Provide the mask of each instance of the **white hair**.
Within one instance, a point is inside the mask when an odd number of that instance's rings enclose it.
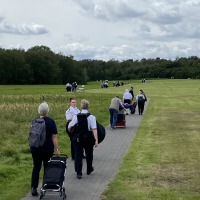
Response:
[[[49,108],[48,104],[45,102],[44,102],[40,104],[38,108],[38,112],[40,115],[45,116],[48,114]]]
[[[84,98],[81,102],[81,108],[83,109],[87,109],[85,110],[89,109],[89,101],[88,101],[85,99]]]

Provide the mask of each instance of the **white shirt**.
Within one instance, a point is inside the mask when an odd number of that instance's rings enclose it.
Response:
[[[128,99],[132,100],[132,94],[128,92],[125,92],[123,96],[123,99]]]
[[[73,118],[73,116],[78,114],[79,112],[80,114],[80,110],[76,107],[75,108],[71,106],[70,107],[66,112],[65,117],[66,115],[66,120],[69,120]]]
[[[96,129],[97,128],[96,121],[96,117],[92,115],[90,115],[87,117],[88,125],[88,130]],[[77,116],[78,115],[75,115],[72,120],[69,124],[68,128],[70,126],[71,127],[78,123]],[[84,110],[84,109],[80,112],[83,113],[88,113],[88,110]]]

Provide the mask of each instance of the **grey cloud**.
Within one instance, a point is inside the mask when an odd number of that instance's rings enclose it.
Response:
[[[177,13],[158,13],[154,18],[153,16],[152,21],[156,22],[160,24],[174,24],[178,23],[182,21],[182,17]]]
[[[2,20],[0,23],[0,33],[8,33],[22,35],[35,35],[44,34],[48,33],[48,30],[43,27],[42,25],[34,24],[35,23],[29,24],[24,24],[16,25],[8,23],[6,20]]]
[[[161,43],[158,41],[145,42],[141,43],[140,41],[134,43],[134,45],[133,45],[103,46],[101,47],[85,45],[78,42],[59,47],[56,47],[58,48],[53,50],[57,52],[62,52],[66,55],[73,55],[76,60],[89,59],[94,59],[103,60],[107,61],[111,59],[122,60],[133,59],[135,60],[145,58],[155,58],[157,57],[169,59],[175,59],[178,55],[179,57],[184,56],[193,55],[200,50],[199,47],[193,48],[193,46],[189,44],[188,45],[188,41],[182,42],[183,41],[172,42],[168,42],[166,41]]]
[[[4,17],[0,16],[0,24],[4,19]]]
[[[111,1],[107,1],[103,0],[102,1],[92,0],[94,1],[88,0],[84,1],[80,0],[76,0],[72,2],[74,2],[78,4],[82,9],[83,12],[84,10],[84,14],[89,16],[93,16],[93,17],[109,21],[116,21],[116,20],[120,21],[125,19],[129,19],[141,16],[145,14],[143,9],[142,6],[140,7],[137,6],[137,3],[133,3],[133,1],[127,0],[122,1],[118,0],[115,0],[115,2]]]
[[[163,2],[152,0],[153,1],[146,0],[145,2],[138,0],[134,1],[130,0],[121,0],[109,1],[103,0],[99,1],[95,0],[85,0],[87,1],[79,0],[73,0],[73,2],[77,3],[85,14],[89,17],[93,16],[93,17],[101,19],[108,21],[117,21],[137,19],[151,22],[161,24],[173,24],[178,23],[182,20],[182,16],[180,12],[180,7],[181,3],[168,1],[167,4],[164,0]]]

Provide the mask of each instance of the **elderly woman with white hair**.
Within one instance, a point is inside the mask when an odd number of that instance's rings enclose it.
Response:
[[[132,101],[133,97],[131,93],[130,93],[128,89],[126,89],[124,94],[123,95],[123,103],[132,104]]]
[[[38,108],[39,118],[43,118],[45,122],[46,132],[46,138],[43,145],[38,147],[36,147],[30,146],[30,150],[32,155],[33,163],[33,167],[31,183],[31,192],[32,196],[38,196],[37,188],[38,186],[39,180],[39,176],[42,164],[43,162],[44,170],[45,170],[47,166],[49,160],[53,155],[54,151],[57,156],[61,155],[60,154],[59,147],[58,148],[57,129],[56,124],[54,120],[47,116],[47,115],[49,111],[49,107],[47,103],[45,102],[44,102],[40,104]]]

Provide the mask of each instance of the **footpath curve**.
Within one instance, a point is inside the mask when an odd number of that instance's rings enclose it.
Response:
[[[118,128],[114,131],[110,129],[110,125],[106,127],[106,138],[98,147],[94,149],[94,161],[93,159],[94,172],[88,176],[86,173],[86,163],[84,158],[83,162],[82,179],[77,179],[74,170],[74,161],[72,161],[70,157],[67,162],[67,168],[65,178],[65,185],[67,200],[99,200],[101,195],[109,183],[117,173],[120,164],[132,141],[142,119],[144,115],[139,115],[137,109],[135,114],[126,115],[126,128]],[[50,195],[46,194],[42,199],[54,200],[61,199],[57,193],[56,193]],[[32,197],[30,193],[20,200],[32,200],[39,199],[36,197]],[[145,103],[144,114],[147,108],[150,99]]]

